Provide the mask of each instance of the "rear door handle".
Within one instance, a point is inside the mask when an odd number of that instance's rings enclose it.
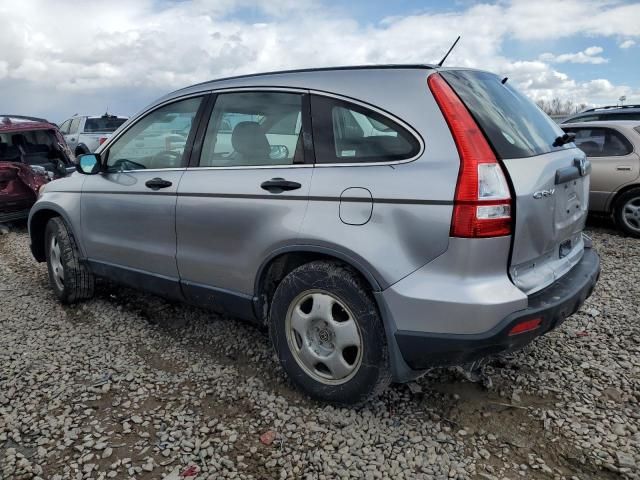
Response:
[[[158,190],[158,189],[170,187],[172,184],[172,182],[157,177],[147,181],[145,184],[147,187],[153,190]]]
[[[621,165],[622,166],[618,166],[615,168],[619,171],[631,171],[631,166],[627,166]]]
[[[285,180],[284,178],[277,177],[261,183],[261,188],[270,192],[271,193],[280,193],[283,191],[288,191],[295,190],[301,188],[301,184],[297,182]]]

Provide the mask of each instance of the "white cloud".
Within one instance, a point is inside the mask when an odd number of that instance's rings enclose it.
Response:
[[[636,43],[634,40],[628,39],[624,41],[623,41],[619,44],[619,48],[623,49],[627,49],[632,47],[637,44]]]
[[[116,96],[123,108],[137,110],[153,96],[190,84],[221,76],[289,68],[370,63],[437,62],[459,32],[463,38],[448,60],[447,64],[482,68],[504,74],[534,98],[557,95],[588,103],[609,102],[623,93],[630,97],[640,95],[638,91],[603,80],[578,82],[552,67],[552,62],[605,63],[601,47],[591,47],[574,54],[546,54],[534,61],[508,59],[502,52],[503,45],[514,38],[524,42],[555,39],[580,34],[626,38],[625,43],[640,38],[637,21],[640,16],[640,4],[623,4],[614,0],[514,1],[510,3],[478,4],[456,12],[414,14],[389,18],[377,24],[363,24],[345,15],[339,7],[327,7],[318,0],[273,0],[268,3],[255,0],[194,0],[168,3],[155,0],[110,0],[108,8],[100,2],[22,0],[11,5],[1,3],[0,56],[0,102],[16,102],[16,91],[35,92],[33,101],[24,97],[22,105],[47,112],[67,102],[72,113],[87,105],[113,104]],[[56,98],[43,105],[43,93],[56,92]],[[252,21],[243,20],[237,10],[251,13]]]
[[[603,52],[603,48],[596,46],[591,46],[580,52],[555,55],[551,53],[544,53],[540,55],[539,59],[543,61],[554,63],[564,63],[568,62],[573,63],[583,63],[598,64],[607,63],[608,59],[598,55],[598,54]]]

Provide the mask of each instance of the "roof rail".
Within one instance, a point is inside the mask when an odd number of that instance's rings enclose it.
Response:
[[[20,115],[4,114],[0,114],[0,119],[6,118],[13,119],[25,120],[37,122],[43,122],[50,123],[48,120],[36,117],[24,116]]]
[[[338,71],[350,70],[403,69],[435,69],[439,67],[431,64],[419,64],[412,63],[408,64],[380,64],[360,65],[325,67],[305,68],[254,73],[246,74],[217,78],[205,81],[179,89],[176,92],[193,87],[207,84],[217,82],[247,78],[276,75],[281,74],[289,74],[313,72]]]
[[[580,113],[597,111],[611,109],[617,109],[636,108],[640,108],[640,104],[631,104],[629,105],[610,105],[598,107],[594,107],[589,109],[584,110]]]

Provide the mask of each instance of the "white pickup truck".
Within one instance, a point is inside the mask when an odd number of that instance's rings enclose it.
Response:
[[[81,116],[75,115],[65,121],[59,126],[60,130],[64,137],[67,144],[76,157],[82,154],[91,153],[117,130],[128,118],[127,117],[105,114],[101,116]]]

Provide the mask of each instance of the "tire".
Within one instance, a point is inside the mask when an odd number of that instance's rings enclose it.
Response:
[[[72,304],[93,297],[95,278],[86,265],[80,262],[77,245],[73,236],[63,220],[59,217],[54,217],[48,221],[45,232],[45,252],[49,276],[49,283],[55,294],[63,304]]]
[[[616,201],[613,212],[615,221],[618,227],[628,235],[638,238],[640,238],[640,188],[634,188],[621,195]]]
[[[77,157],[81,155],[90,153],[89,149],[83,146],[76,148],[75,155]]]
[[[276,289],[270,308],[269,322],[270,336],[281,365],[292,382],[315,399],[342,405],[355,405],[360,404],[381,393],[391,382],[388,350],[383,322],[364,282],[348,268],[337,262],[315,261],[296,268],[285,277]]]

